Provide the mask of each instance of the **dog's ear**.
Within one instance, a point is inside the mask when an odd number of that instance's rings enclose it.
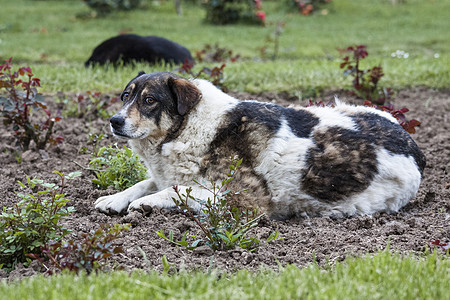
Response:
[[[144,71],[140,71],[136,77],[136,78],[141,76],[145,74],[145,72]]]
[[[179,114],[183,116],[191,109],[200,101],[202,95],[199,89],[193,84],[187,80],[183,78],[177,78],[169,77],[168,81],[168,85],[172,92],[176,98],[177,102],[177,109]]]

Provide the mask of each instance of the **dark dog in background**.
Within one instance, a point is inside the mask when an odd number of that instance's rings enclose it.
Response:
[[[181,64],[187,61],[192,63],[193,59],[189,50],[179,44],[164,38],[155,36],[141,36],[133,34],[124,34],[108,39],[95,48],[90,58],[85,63],[86,67],[97,64],[103,65],[110,63],[116,66],[121,60],[125,65],[134,62],[147,62],[151,64],[155,64],[161,62],[176,64]]]

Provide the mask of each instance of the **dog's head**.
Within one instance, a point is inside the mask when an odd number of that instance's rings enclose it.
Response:
[[[137,139],[150,138],[157,139],[162,138],[173,132],[180,127],[184,118],[189,112],[201,99],[201,93],[199,89],[189,81],[174,74],[168,72],[152,73],[147,74],[140,72],[137,76],[128,83],[121,95],[123,106],[121,110],[110,119],[111,129],[115,137],[127,139]]]

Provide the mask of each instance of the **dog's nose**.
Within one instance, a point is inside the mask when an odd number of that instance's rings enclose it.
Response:
[[[125,121],[125,119],[123,117],[114,115],[110,120],[111,125],[114,129],[118,129],[122,127],[124,125]]]

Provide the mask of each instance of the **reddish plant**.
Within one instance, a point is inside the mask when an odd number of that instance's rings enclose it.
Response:
[[[206,79],[212,82],[216,86],[222,90],[222,91],[227,92],[228,90],[223,81],[223,71],[227,64],[222,64],[219,68],[218,66],[211,68],[206,67],[202,68],[199,72],[195,73],[192,71],[194,64],[186,61],[176,72],[183,74],[188,74],[195,78],[201,78]]]
[[[435,241],[430,241],[430,245],[439,247],[443,250],[445,251],[449,251],[450,249],[450,242],[443,242],[439,240],[433,240]]]
[[[379,81],[384,75],[383,71],[381,66],[376,66],[370,69],[364,70],[360,68],[360,61],[368,56],[366,45],[357,45],[353,46],[350,46],[344,49],[338,49],[344,55],[342,63],[340,64],[340,68],[345,70],[344,74],[349,75],[353,77],[353,85],[354,93],[359,97],[365,100],[368,100],[382,106],[388,99],[392,97],[393,93],[390,88],[384,89],[378,86]]]
[[[2,107],[3,124],[7,126],[11,125],[20,148],[24,151],[28,150],[30,145],[31,141],[35,142],[37,149],[44,149],[48,142],[53,143],[57,143],[62,142],[63,137],[52,138],[54,123],[61,119],[59,116],[53,117],[46,104],[42,95],[37,93],[37,87],[40,87],[40,79],[34,76],[30,67],[22,67],[12,73],[12,58],[8,58],[0,67],[0,89],[5,89],[7,94],[6,97],[0,95],[0,104]],[[44,112],[44,121],[35,123],[30,119],[34,111],[39,112]]]
[[[67,101],[67,109],[66,113],[70,116],[74,116],[80,118],[88,118],[92,117],[110,118],[112,114],[107,110],[110,106],[118,101],[118,97],[109,97],[108,95],[104,95],[100,92],[95,92],[87,91],[85,96],[83,93],[78,95],[75,100]]]
[[[201,63],[204,62],[221,62],[221,63],[229,61],[232,62],[236,62],[240,58],[240,54],[233,55],[233,51],[229,49],[220,47],[217,43],[213,46],[206,44],[202,50],[197,50],[195,55],[197,61]]]
[[[398,123],[409,133],[415,133],[415,127],[420,125],[421,123],[415,119],[407,120],[404,114],[409,111],[407,108],[397,109],[394,108],[393,105],[375,105],[371,102],[366,100],[364,103],[365,106],[373,107],[380,110],[388,112],[397,119]],[[328,102],[321,101],[317,102],[314,102],[310,99],[306,107],[314,106],[325,107],[335,107],[336,104],[333,100]]]
[[[411,120],[407,120],[404,114],[408,112],[410,110],[406,108],[399,109],[395,109],[392,105],[375,105],[371,103],[373,102],[365,100],[364,105],[366,106],[373,107],[383,111],[389,112],[390,114],[396,118],[399,123],[407,132],[412,134],[416,132],[415,127],[420,125],[422,123],[417,120],[413,119]]]
[[[124,252],[121,246],[113,246],[113,243],[118,237],[123,230],[129,230],[129,224],[121,225],[116,225],[112,226],[102,225],[96,230],[91,230],[90,233],[81,233],[82,239],[80,242],[73,240],[63,242],[59,241],[41,247],[41,254],[27,254],[31,258],[37,260],[46,268],[46,273],[51,275],[56,271],[68,270],[76,272],[85,271],[89,274],[93,271],[101,270],[103,265],[99,262],[115,254]]]

